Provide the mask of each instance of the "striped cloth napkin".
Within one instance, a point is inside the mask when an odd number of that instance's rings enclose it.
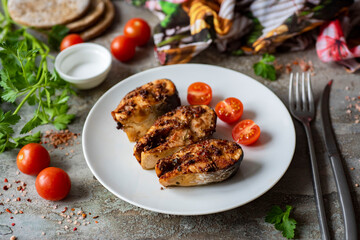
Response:
[[[159,17],[161,23],[154,28],[154,39],[156,55],[160,63],[164,65],[189,62],[193,57],[214,43],[220,52],[226,52],[236,55],[246,55],[269,52],[282,51],[295,51],[302,50],[316,42],[317,53],[320,59],[326,62],[335,61],[346,66],[349,72],[353,72],[360,68],[360,64],[354,59],[360,56],[360,2],[351,0],[220,0],[126,0],[134,5],[147,8]],[[321,26],[320,34],[317,32]]]

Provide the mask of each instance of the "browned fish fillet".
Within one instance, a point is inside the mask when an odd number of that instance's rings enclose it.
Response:
[[[194,106],[181,106],[157,119],[153,126],[149,130],[136,144],[134,148],[134,155],[144,169],[153,169],[157,161],[172,154],[185,146],[207,138],[215,132],[216,124],[216,115],[213,109],[205,105],[196,105]]]
[[[123,129],[127,135],[130,141],[136,141],[142,137],[153,124],[158,117],[174,109],[180,105],[180,101],[177,90],[173,82],[167,79],[159,79],[141,86],[130,92],[123,98],[115,110],[111,112],[114,119],[118,124],[118,129]]]
[[[156,164],[155,169],[160,182],[164,186],[190,186],[207,184],[215,182],[219,182],[224,180],[235,174],[238,169],[243,158],[243,152],[240,146],[236,143],[225,140],[213,139],[209,139],[190,145],[167,157],[159,160]]]

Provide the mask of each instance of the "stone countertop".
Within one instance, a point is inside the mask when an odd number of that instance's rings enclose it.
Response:
[[[51,166],[59,167],[67,171],[72,180],[72,188],[68,198],[58,202],[45,201],[37,195],[34,184],[36,178],[17,173],[16,158],[18,149],[1,154],[0,179],[3,185],[12,184],[8,191],[0,190],[0,217],[0,239],[8,239],[13,235],[21,239],[206,239],[284,239],[279,231],[275,230],[273,225],[266,223],[264,219],[272,205],[290,205],[294,207],[292,215],[297,221],[296,239],[321,239],[320,235],[311,177],[308,151],[305,133],[300,123],[294,120],[297,144],[294,157],[288,170],[278,183],[262,196],[243,206],[222,213],[200,216],[176,216],[151,212],[132,205],[116,197],[100,184],[93,176],[84,159],[81,144],[81,137],[75,141],[80,143],[66,147],[62,150],[49,147],[52,159]],[[359,227],[360,221],[359,201],[360,197],[360,188],[355,184],[360,183],[360,125],[355,123],[355,117],[360,113],[353,107],[351,113],[346,113],[348,103],[355,103],[360,93],[360,73],[349,74],[339,65],[322,63],[317,56],[314,48],[306,51],[282,54],[276,54],[278,62],[282,64],[290,63],[297,58],[312,60],[316,75],[312,77],[314,94],[317,100],[323,88],[330,79],[334,79],[330,101],[333,126],[342,155],[344,167],[347,174]],[[99,97],[115,84],[129,76],[141,71],[158,66],[154,56],[152,44],[148,43],[144,48],[138,49],[134,59],[125,64],[114,60],[108,79],[95,90],[81,91],[70,100],[71,112],[76,114],[76,118],[69,128],[73,133],[81,133],[87,114]],[[330,232],[333,239],[343,239],[344,233],[342,217],[331,169],[324,146],[318,110],[316,119],[312,124],[314,138]],[[259,60],[260,56],[235,57],[218,53],[216,49],[210,48],[196,57],[191,62],[222,66],[248,75],[268,87],[287,105],[289,75],[282,73],[277,81],[271,82],[254,75],[252,65]],[[116,1],[117,14],[114,24],[103,36],[93,41],[108,47],[114,37],[122,33],[122,29],[126,21],[132,17],[139,16],[146,19],[153,27],[159,20],[146,10],[136,8],[125,3]],[[17,180],[27,183],[27,196],[23,196],[16,190]],[[26,119],[31,117],[33,110],[27,106],[21,114]],[[44,132],[54,128],[51,126],[42,126],[35,129]],[[78,219],[83,214],[77,215],[81,211],[86,214],[86,219]],[[12,209],[13,215],[5,211],[6,208]],[[24,214],[13,214],[20,209]],[[74,221],[86,224],[79,226]],[[9,183],[4,183],[4,178],[8,179]],[[14,201],[19,196],[22,201]],[[295,66],[293,71],[300,71]],[[65,207],[69,208],[63,215]]]

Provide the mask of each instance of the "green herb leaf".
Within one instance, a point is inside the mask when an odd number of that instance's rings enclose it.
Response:
[[[75,116],[76,115],[70,114],[64,114],[57,116],[54,121],[54,123],[53,123],[56,128],[60,130],[63,129],[65,129],[67,126],[72,120]]]
[[[15,143],[15,144],[14,148],[18,148],[22,147],[27,144],[32,143],[39,143],[41,139],[41,135],[40,131],[32,135],[28,135],[16,138],[13,139]]]
[[[255,74],[269,80],[274,81],[276,80],[276,72],[275,68],[272,64],[276,57],[267,53],[263,55],[261,60],[253,65],[253,67]]]
[[[20,133],[22,134],[27,133],[36,127],[42,124],[42,120],[37,116],[39,115],[35,115],[29,122],[27,122],[21,130]]]
[[[288,239],[293,239],[295,234],[295,230],[297,222],[292,218],[289,217],[292,209],[292,206],[286,206],[286,210],[284,213],[283,211],[279,206],[275,205],[271,209],[268,213],[265,219],[266,222],[274,224],[276,229],[282,232],[282,235]]]
[[[62,25],[55,25],[57,26],[53,26],[51,30],[48,34],[48,41],[50,46],[55,50],[59,50],[59,49],[61,42],[66,35],[68,34],[69,30],[66,26]]]

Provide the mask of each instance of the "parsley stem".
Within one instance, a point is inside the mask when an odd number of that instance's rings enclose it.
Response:
[[[15,115],[19,112],[21,108],[30,96],[35,92],[37,88],[33,88],[25,97],[21,102],[13,113],[13,115]]]

